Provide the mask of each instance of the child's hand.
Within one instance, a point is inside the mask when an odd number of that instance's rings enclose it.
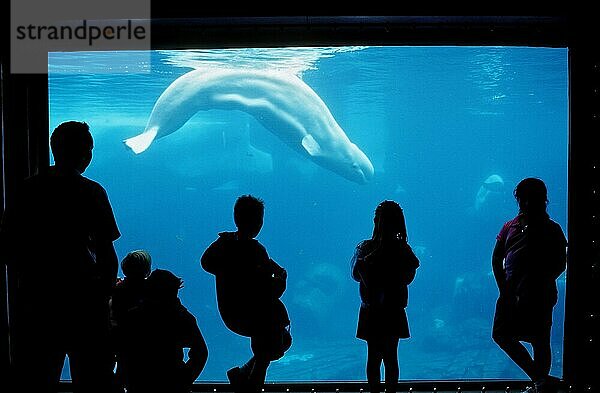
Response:
[[[282,268],[282,269],[272,274],[272,277],[276,279],[286,280],[287,278],[287,272],[286,270]]]

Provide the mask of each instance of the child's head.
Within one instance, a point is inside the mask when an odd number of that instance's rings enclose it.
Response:
[[[397,202],[389,200],[385,200],[378,205],[375,211],[374,224],[373,239],[378,239],[380,240],[385,238],[396,237],[405,240],[407,239],[405,220],[402,208],[400,206]]]
[[[90,163],[92,158],[93,140],[88,124],[84,122],[71,121],[67,121],[56,127],[51,136],[50,143],[55,162],[55,164],[67,168],[71,168],[83,173]]]
[[[547,196],[547,189],[545,184],[540,178],[525,178],[519,182],[514,191],[514,195],[519,205],[520,213],[530,213],[534,214],[539,213],[545,213],[548,201]]]
[[[242,195],[236,201],[234,207],[234,221],[238,229],[238,232],[248,237],[253,238],[258,235],[263,225],[264,211],[264,203],[262,200],[251,195]]]
[[[183,280],[167,270],[159,269],[155,269],[150,275],[147,280],[147,284],[146,288],[148,297],[157,300],[165,300],[177,298],[179,289],[183,288]]]
[[[121,263],[121,268],[124,274],[128,279],[137,280],[142,280],[149,276],[151,269],[151,256],[147,251],[143,250],[136,250],[127,254],[123,259]]]

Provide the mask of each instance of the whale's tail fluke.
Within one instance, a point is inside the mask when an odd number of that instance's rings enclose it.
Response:
[[[131,149],[135,154],[139,154],[147,149],[156,137],[158,131],[158,127],[151,127],[151,128],[138,135],[124,140],[125,145]]]

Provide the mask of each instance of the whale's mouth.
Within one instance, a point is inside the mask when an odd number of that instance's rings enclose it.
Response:
[[[351,165],[352,178],[350,180],[360,184],[365,184],[371,181],[374,175],[374,168],[371,162],[365,153],[361,150],[354,144],[351,144],[352,148],[351,155],[352,158]]]
[[[366,174],[364,171],[361,171],[360,173],[362,177],[362,179],[361,183],[364,184],[369,183],[372,178],[372,175],[367,172]]]
[[[374,170],[373,166],[370,161],[365,154],[365,161],[362,163],[354,162],[352,166],[356,175],[358,179],[354,180],[361,184],[365,184],[371,181],[374,175]]]
[[[372,168],[362,166],[354,162],[353,167],[353,172],[351,180],[357,183],[362,184],[366,184],[371,180],[373,176],[373,172]]]
[[[359,169],[357,172],[357,183],[362,184],[366,184],[368,181],[367,177],[362,169]]]

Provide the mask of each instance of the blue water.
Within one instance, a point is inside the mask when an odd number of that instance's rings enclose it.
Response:
[[[522,177],[542,177],[549,189],[549,214],[566,230],[567,221],[568,69],[566,48],[491,47],[354,47],[350,48],[320,48],[129,52],[51,53],[49,63],[50,129],[71,118],[88,122],[95,139],[94,158],[85,175],[106,186],[122,235],[115,245],[120,259],[132,249],[145,248],[152,254],[154,267],[170,269],[186,280],[180,295],[184,304],[195,315],[209,347],[209,361],[198,381],[226,381],[225,370],[250,358],[249,340],[227,331],[217,312],[213,277],[201,269],[198,258],[221,230],[233,230],[232,207],[238,195],[251,193],[264,199],[266,206],[265,225],[258,237],[272,258],[288,270],[288,288],[283,298],[291,317],[294,342],[285,357],[269,366],[268,381],[365,380],[366,345],[355,337],[359,303],[358,284],[350,278],[350,260],[357,242],[371,236],[373,210],[382,199],[396,199],[405,210],[409,241],[422,263],[411,286],[408,313],[412,337],[399,343],[400,379],[527,378],[489,338],[497,292],[491,270],[491,253],[498,231],[518,210],[511,191]],[[300,155],[248,114],[240,111],[212,110],[199,112],[178,131],[154,142],[147,151],[135,156],[121,141],[143,131],[157,98],[176,78],[198,67],[210,72],[217,67],[276,69],[297,74],[320,96],[348,137],[368,156],[376,171],[369,184],[356,184]],[[554,311],[552,374],[561,376],[565,277],[559,279],[560,300]],[[491,175],[500,175],[504,184],[476,200],[482,183]]]

